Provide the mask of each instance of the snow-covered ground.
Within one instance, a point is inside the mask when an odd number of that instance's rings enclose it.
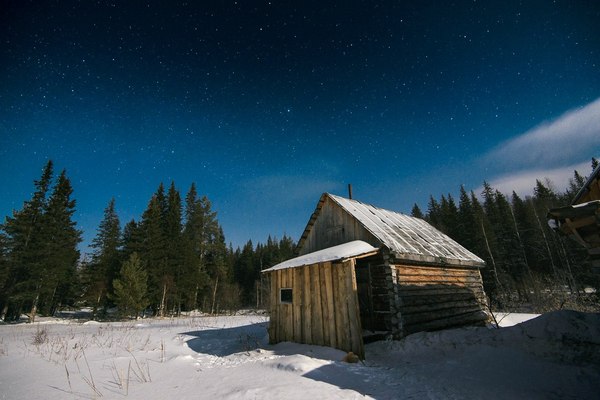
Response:
[[[353,364],[342,362],[345,353],[329,348],[289,343],[268,346],[267,317],[255,315],[208,317],[192,317],[181,319],[150,319],[125,323],[79,323],[53,319],[34,324],[0,325],[0,399],[221,399],[346,399],[363,398],[388,399],[597,399],[600,392],[600,315],[560,311],[526,321],[534,315],[512,314],[497,317],[504,326],[513,326],[499,329],[473,328],[414,334],[401,341],[382,341],[366,345],[366,362]]]

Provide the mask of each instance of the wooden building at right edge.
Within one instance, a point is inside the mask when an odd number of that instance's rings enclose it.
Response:
[[[600,275],[600,164],[594,170],[581,189],[575,196],[570,205],[565,206],[549,210],[547,216],[549,225],[556,231],[563,235],[568,236],[586,248],[588,255],[588,262],[593,272]]]
[[[485,266],[484,261],[423,220],[324,192],[298,243],[299,256],[263,271],[271,279],[270,338],[273,343],[285,341],[331,346],[363,356],[363,340],[369,336],[382,337],[390,335],[397,338],[416,332],[471,325],[483,325],[489,320],[480,269]]]

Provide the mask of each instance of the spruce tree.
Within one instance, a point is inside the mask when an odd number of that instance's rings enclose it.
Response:
[[[25,202],[22,209],[18,211],[13,211],[13,217],[7,217],[2,227],[5,234],[5,250],[8,255],[8,276],[4,289],[5,303],[2,308],[8,310],[5,314],[8,319],[17,319],[24,309],[29,310],[33,321],[38,307],[40,290],[44,276],[42,262],[45,258],[47,239],[43,237],[42,219],[47,206],[48,194],[52,181],[53,173],[53,164],[50,159],[43,169],[42,174],[39,180],[34,181],[35,190],[31,199]]]
[[[478,253],[482,250],[477,247],[477,238],[479,230],[469,195],[462,185],[460,189],[457,224],[458,224],[458,229],[462,232],[459,242],[468,249],[483,258],[483,253]]]
[[[147,274],[137,253],[132,253],[127,261],[123,262],[118,278],[113,281],[114,295],[114,300],[118,308],[121,315],[126,316],[134,316],[138,318],[140,314],[149,303],[146,297],[147,289]]]
[[[255,283],[259,278],[260,270],[259,272],[260,264],[255,262],[255,250],[251,240],[249,240],[243,247],[241,252],[234,266],[234,279],[240,286],[242,290],[243,296],[242,300],[245,304],[249,304],[253,302],[253,298]],[[258,253],[262,250],[262,245],[258,245],[256,249],[256,253]]]
[[[430,195],[430,198],[428,204],[428,208],[427,212],[426,221],[438,229],[440,229],[440,207],[439,203],[435,200],[433,196]]]
[[[231,276],[227,262],[227,249],[222,231],[210,202],[206,196],[199,198],[194,183],[186,196],[185,223],[183,233],[183,242],[185,243],[186,269],[191,274],[193,289],[193,304],[196,305],[202,302],[204,308],[210,309],[213,313],[216,309],[218,297],[222,294],[222,289],[227,288],[227,281]],[[188,299],[192,285],[186,289]]]
[[[167,270],[166,275],[168,280],[174,282],[170,291],[172,298],[167,300],[167,302],[173,304],[177,311],[177,315],[180,315],[183,299],[182,289],[187,278],[184,270],[182,252],[182,207],[180,194],[175,187],[174,182],[171,182],[167,197],[167,204],[164,218],[165,240],[165,248],[167,260]]]
[[[133,219],[126,223],[123,229],[123,255],[124,259],[126,259],[135,252],[141,255],[144,240],[142,226]]]
[[[189,310],[198,307],[198,302],[203,292],[209,288],[208,276],[206,272],[205,261],[206,249],[208,245],[205,239],[205,222],[206,216],[202,210],[200,201],[198,197],[195,184],[193,182],[185,198],[185,222],[182,235],[183,273],[186,276],[180,284],[180,289],[184,300]]]
[[[122,261],[122,256],[121,251],[122,243],[120,223],[115,207],[115,200],[113,197],[105,209],[103,218],[98,228],[96,236],[93,240],[91,246],[94,250],[91,261],[86,268],[87,285],[86,290],[86,296],[93,306],[93,314],[95,315],[98,307],[102,307],[106,308],[109,304],[109,300],[113,289],[112,282],[118,275]]]
[[[165,237],[163,216],[165,215],[161,197],[163,197],[161,184],[157,193],[153,195],[148,205],[148,208],[144,211],[140,225],[142,238],[140,255],[141,260],[145,263],[148,273],[149,298],[158,315],[162,316],[165,314],[166,300],[167,293],[172,283],[169,279],[167,267],[166,239]]]
[[[278,262],[282,262],[294,257],[296,253],[296,244],[291,237],[284,234],[283,238],[279,242],[279,254],[280,258],[279,258]]]
[[[479,201],[474,192],[471,192],[471,205],[474,214],[480,240],[478,242],[478,246],[481,250],[475,251],[476,254],[481,254],[487,265],[481,272],[485,289],[488,295],[494,301],[502,291],[502,286],[500,282],[498,269],[496,261],[496,239],[490,222],[483,206]]]
[[[415,202],[414,204],[411,211],[411,216],[415,217],[416,218],[423,219],[424,217],[424,216],[421,210],[417,204]]]
[[[9,281],[10,271],[8,253],[7,238],[4,233],[0,230],[0,321],[4,320],[8,312],[8,289],[7,285]]]
[[[73,189],[64,169],[59,176],[49,200],[47,209],[42,219],[44,223],[42,229],[46,241],[46,259],[43,263],[44,267],[42,270],[45,276],[39,294],[46,294],[45,311],[52,314],[61,305],[73,305],[78,291],[78,285],[76,268],[80,253],[77,247],[81,240],[81,231],[77,229],[76,224],[73,220],[76,202],[72,197]]]

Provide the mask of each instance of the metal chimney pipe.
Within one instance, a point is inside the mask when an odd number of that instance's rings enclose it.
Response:
[[[352,199],[352,184],[349,183],[348,186],[348,195],[349,199]]]

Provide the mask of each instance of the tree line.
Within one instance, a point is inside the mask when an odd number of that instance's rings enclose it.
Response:
[[[123,315],[138,315],[144,309],[157,316],[178,315],[183,311],[198,310],[212,313],[248,305],[260,305],[263,298],[260,270],[292,257],[295,244],[287,235],[280,240],[269,237],[266,244],[258,243],[255,247],[250,240],[240,250],[227,246],[222,228],[207,196],[199,196],[193,182],[183,200],[173,181],[166,191],[162,182],[151,197],[139,221],[131,220],[122,227],[113,198],[108,204],[91,245],[92,253],[81,260],[78,248],[82,234],[73,220],[75,208],[71,184],[64,170],[54,183],[53,164],[50,160],[44,168],[40,179],[34,182],[35,190],[31,199],[24,202],[23,208],[8,216],[0,227],[0,318],[7,320],[17,319],[24,312],[33,320],[38,312],[48,315],[65,306],[89,306],[95,317],[102,318],[116,305]]]
[[[250,306],[263,307],[268,299],[261,277],[261,270],[293,257],[296,244],[290,237],[268,238],[265,244],[248,242],[240,249],[227,246],[223,231],[208,197],[199,195],[193,182],[183,199],[173,181],[167,190],[161,182],[140,219],[121,224],[114,199],[109,201],[91,245],[92,253],[82,259],[78,249],[82,234],[73,220],[76,205],[71,184],[64,170],[55,178],[52,160],[47,162],[34,186],[33,196],[0,225],[0,319],[15,320],[25,313],[33,320],[38,312],[47,316],[64,307],[89,307],[96,318],[108,317],[110,310],[117,306],[122,315],[137,316],[144,310],[158,316],[177,315],[184,311],[197,310],[213,313]],[[458,202],[450,193],[438,199],[431,196],[425,213],[415,203],[411,215],[424,219],[483,259],[488,266],[481,271],[485,289],[494,307],[509,309],[524,304],[535,304],[538,311],[563,306],[566,292],[578,297],[586,286],[600,287],[598,278],[586,264],[587,254],[579,245],[553,232],[545,220],[548,209],[568,204],[587,179],[576,171],[567,188],[561,192],[553,188],[550,182],[538,180],[531,196],[521,197],[514,191],[509,197],[485,182],[480,194],[460,188]],[[592,171],[599,161],[592,159]]]
[[[464,187],[460,187],[458,202],[451,194],[443,195],[438,199],[430,197],[425,214],[416,203],[412,210],[412,215],[424,219],[486,261],[487,267],[481,270],[486,293],[495,307],[509,309],[527,304],[539,311],[561,307],[570,297],[580,301],[585,287],[600,288],[599,276],[593,274],[587,262],[587,253],[579,244],[554,232],[547,223],[546,215],[549,209],[570,204],[575,195],[584,185],[588,178],[575,171],[565,191],[557,191],[549,181],[537,180],[532,195],[521,198],[514,190],[509,197],[485,182],[481,193],[467,192]],[[598,165],[598,160],[592,159],[592,172]]]

